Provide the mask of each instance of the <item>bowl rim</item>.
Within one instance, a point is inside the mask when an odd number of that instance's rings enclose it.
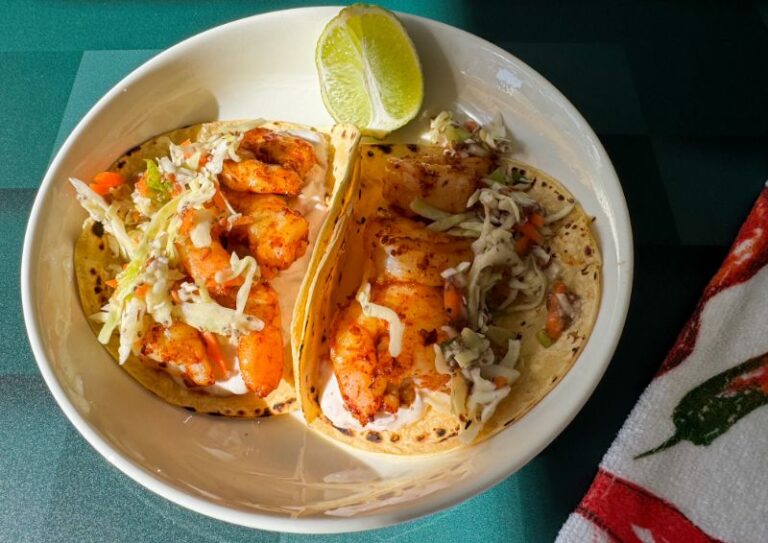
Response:
[[[227,522],[251,528],[298,533],[331,533],[352,532],[380,528],[413,520],[452,507],[498,484],[530,461],[557,437],[581,410],[603,376],[615,352],[626,321],[633,282],[634,254],[632,230],[625,198],[619,179],[607,153],[591,127],[569,100],[551,83],[527,64],[509,52],[474,34],[443,22],[412,14],[396,12],[399,18],[457,33],[462,40],[474,40],[497,55],[512,59],[538,85],[544,88],[569,109],[573,119],[593,145],[604,165],[606,177],[611,178],[605,188],[609,194],[616,231],[615,245],[618,267],[616,298],[607,310],[612,309],[611,326],[596,354],[591,377],[585,383],[573,409],[562,413],[549,432],[537,436],[525,457],[515,464],[496,463],[459,492],[434,492],[404,509],[356,517],[289,517],[264,511],[244,511],[230,508],[178,490],[117,451],[81,416],[59,382],[46,355],[34,307],[31,281],[33,248],[39,243],[42,206],[53,180],[53,174],[70,148],[97,115],[126,87],[142,77],[157,63],[183,53],[185,49],[216,34],[251,24],[254,19],[279,19],[287,14],[326,15],[333,9],[338,11],[343,6],[315,6],[272,11],[249,16],[216,26],[196,34],[158,53],[125,76],[92,106],[64,141],[51,162],[36,194],[25,232],[20,272],[23,315],[30,346],[41,373],[56,402],[81,435],[113,466],[150,491],[192,511]]]

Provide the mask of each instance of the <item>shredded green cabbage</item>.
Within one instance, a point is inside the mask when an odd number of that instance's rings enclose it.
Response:
[[[358,292],[356,298],[362,309],[364,315],[368,317],[381,319],[388,322],[389,338],[389,353],[394,359],[401,354],[404,330],[404,325],[395,311],[390,308],[370,302],[370,297],[371,285],[367,281],[364,286]]]
[[[170,193],[171,188],[171,184],[164,180],[156,161],[149,159],[144,159],[147,166],[146,173],[146,184],[154,193],[155,198],[159,200],[167,199]]]
[[[472,213],[460,213],[462,214],[451,215],[441,219],[440,218],[426,227],[430,230],[440,232],[446,231],[466,221],[474,216]]]
[[[103,197],[94,192],[87,184],[80,180],[75,178],[68,179],[76,191],[78,200],[84,209],[86,209],[93,220],[101,223],[106,231],[114,237],[127,257],[132,258],[135,248],[135,244],[132,238],[128,234],[124,223],[117,214],[116,206],[107,204]]]
[[[451,214],[441,210],[429,204],[420,198],[415,198],[410,204],[411,210],[421,216],[434,221],[445,219],[451,216]]]
[[[228,338],[237,333],[246,334],[252,331],[261,331],[264,327],[264,322],[254,316],[240,314],[235,310],[224,307],[213,301],[204,301],[195,303],[182,303],[179,307],[179,316],[182,321],[199,330],[215,333]]]
[[[138,284],[143,270],[150,255],[152,242],[167,226],[170,219],[176,212],[183,198],[183,194],[173,199],[162,207],[152,218],[131,260],[124,270],[116,276],[118,286],[110,300],[110,310],[106,321],[99,332],[98,339],[102,344],[107,344],[114,330],[120,322],[120,318],[125,300],[133,291]]]

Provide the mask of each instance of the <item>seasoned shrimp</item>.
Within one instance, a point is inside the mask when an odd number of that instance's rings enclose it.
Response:
[[[407,404],[413,397],[414,382],[425,388],[439,390],[447,381],[447,377],[435,371],[433,344],[446,339],[446,334],[441,328],[449,323],[443,307],[443,298],[440,289],[412,283],[393,282],[385,285],[373,285],[371,294],[373,302],[393,308],[405,325],[401,355],[393,359],[388,351],[389,340],[387,324],[382,320],[365,316],[358,302],[352,302],[338,314],[332,328],[330,344],[331,359],[342,396],[348,409],[363,426],[371,421],[381,409],[394,413],[401,404]]]
[[[250,249],[260,266],[274,270],[284,270],[305,253],[308,245],[309,225],[306,219],[297,211],[290,208],[281,196],[250,194],[227,191],[225,195],[235,209],[245,216],[231,231],[232,237],[247,237]]]
[[[308,173],[317,162],[314,149],[310,143],[296,137],[261,128],[255,128],[245,133],[238,152],[244,157],[240,162],[225,161],[220,180],[225,186],[234,190],[262,194],[278,194],[295,196],[300,193]]]
[[[458,213],[466,211],[466,202],[479,186],[479,178],[486,173],[480,163],[465,164],[461,162],[451,163],[435,163],[415,158],[393,158],[387,160],[383,180],[383,196],[391,204],[407,215],[414,215],[409,206],[414,199],[420,198],[436,208],[451,213]]]
[[[151,327],[141,340],[141,354],[160,363],[162,368],[169,367],[180,372],[188,386],[208,386],[214,384],[215,378],[212,366],[208,358],[204,341],[199,331],[183,322],[173,322],[168,328],[156,323]]]
[[[406,218],[377,218],[367,224],[365,236],[371,253],[375,276],[379,282],[400,281],[414,281],[427,286],[443,286],[444,280],[440,275],[442,271],[452,268],[465,261],[471,262],[473,258],[470,241],[426,229],[424,224]]]
[[[278,295],[267,282],[253,284],[245,308],[245,313],[256,317],[264,322],[264,328],[259,331],[253,331],[239,339],[237,353],[241,375],[248,389],[260,397],[265,397],[279,385],[284,370],[284,355]],[[216,296],[217,301],[225,306],[235,308],[236,289],[230,289],[230,291]]]
[[[309,142],[297,137],[263,128],[255,128],[246,132],[239,148],[253,154],[256,159],[266,163],[277,164],[296,171],[303,179],[317,162],[314,148]]]
[[[304,183],[300,176],[293,170],[279,165],[267,164],[255,159],[247,159],[239,162],[225,161],[220,178],[222,184],[233,190],[262,194],[279,194],[291,196],[299,195]]]
[[[190,209],[183,214],[182,221],[181,235],[176,243],[176,247],[179,255],[181,264],[189,275],[197,282],[205,284],[208,289],[213,292],[219,292],[231,286],[239,286],[242,282],[242,278],[238,277],[223,283],[216,282],[216,273],[230,270],[230,254],[223,246],[219,238],[221,232],[219,227],[215,224],[211,229],[211,244],[207,247],[195,247],[188,235],[188,226],[190,222],[190,218],[194,211]]]

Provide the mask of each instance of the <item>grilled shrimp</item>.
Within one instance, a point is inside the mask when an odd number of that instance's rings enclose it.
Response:
[[[245,133],[238,152],[244,157],[240,162],[224,161],[221,177],[221,182],[230,189],[261,194],[279,194],[293,196],[299,195],[307,174],[317,162],[313,146],[309,143],[296,137],[261,128],[255,128]]]
[[[223,185],[234,190],[262,194],[279,194],[291,196],[299,195],[304,183],[300,176],[293,170],[279,165],[267,164],[255,159],[247,159],[239,162],[225,161],[220,178]]]
[[[245,308],[245,313],[256,317],[264,322],[264,328],[259,331],[253,331],[240,337],[237,348],[237,355],[242,378],[248,389],[260,397],[265,397],[279,385],[284,370],[284,355],[278,295],[267,282],[255,283],[251,288]],[[216,295],[217,302],[227,307],[234,308],[236,302],[235,298],[237,291],[231,288],[228,292]]]
[[[467,159],[460,162],[445,162],[441,163],[415,158],[398,158],[394,157],[387,160],[383,180],[383,196],[391,204],[407,215],[413,215],[410,206],[413,199],[420,198],[436,208],[451,213],[466,212],[466,202],[479,186],[479,178],[487,173],[491,162],[473,156],[472,162]]]
[[[412,402],[414,384],[438,391],[447,381],[447,377],[435,371],[433,344],[446,339],[446,334],[441,328],[449,323],[444,309],[441,289],[410,282],[394,282],[373,285],[371,294],[373,302],[392,308],[404,323],[405,329],[401,354],[393,359],[388,350],[389,340],[387,324],[383,320],[364,316],[358,302],[352,302],[338,314],[333,324],[330,348],[332,363],[346,407],[363,426],[371,421],[380,409],[395,413],[400,405]]]
[[[173,322],[168,328],[156,323],[147,332],[141,340],[141,353],[147,357],[180,372],[188,386],[208,386],[214,384],[215,380],[212,365],[208,358],[204,341],[199,331],[189,325],[182,322]]]
[[[470,241],[426,229],[422,223],[403,218],[378,218],[369,222],[366,228],[366,241],[371,252],[376,280],[380,282],[399,281],[414,281],[427,286],[444,286],[444,280],[440,275],[445,269],[452,268],[465,261],[471,262],[473,258]]]
[[[250,249],[260,266],[273,270],[284,270],[305,253],[308,245],[309,223],[299,212],[290,208],[282,197],[273,195],[250,194],[227,191],[225,195],[235,209],[244,215],[243,220],[231,230],[232,237],[246,237]]]
[[[236,286],[242,284],[242,278],[238,277],[223,283],[216,282],[216,274],[230,269],[230,254],[221,243],[220,239],[221,229],[215,223],[211,229],[211,244],[207,247],[195,247],[188,235],[188,227],[191,222],[191,218],[195,211],[189,208],[182,216],[182,222],[181,235],[176,243],[176,247],[180,258],[180,262],[186,271],[196,282],[205,284],[208,289],[213,292],[220,292],[229,287]]]
[[[304,179],[308,173],[317,162],[313,146],[309,142],[297,137],[263,128],[255,128],[246,132],[241,143],[240,149],[252,153],[256,159],[266,163],[277,164],[295,171]]]

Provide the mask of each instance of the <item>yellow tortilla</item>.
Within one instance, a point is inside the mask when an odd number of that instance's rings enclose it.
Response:
[[[325,142],[326,186],[330,208],[316,240],[312,240],[311,254],[305,276],[297,295],[292,315],[282,315],[283,326],[289,326],[291,330],[301,330],[306,315],[305,306],[310,280],[333,233],[336,217],[341,211],[335,196],[341,187],[347,187],[351,176],[350,150],[356,146],[359,135],[355,128],[347,125],[336,126],[329,135],[310,128],[283,122],[243,121],[225,121],[185,127],[156,137],[128,151],[114,162],[109,170],[121,173],[131,184],[146,167],[144,160],[167,155],[169,142],[178,144],[188,139],[193,140],[217,132],[232,130],[246,130],[256,126],[287,132],[313,131]],[[287,354],[283,378],[277,389],[262,399],[253,394],[233,395],[216,395],[197,389],[185,387],[176,381],[154,361],[150,367],[133,354],[122,366],[130,375],[146,388],[169,403],[194,411],[214,415],[251,418],[286,413],[297,408],[291,356]],[[85,315],[94,315],[107,301],[112,290],[104,282],[115,276],[122,263],[110,249],[108,237],[98,225],[88,220],[76,243],[74,256],[75,272],[81,301]],[[113,358],[118,359],[119,338],[114,334],[106,348]],[[291,353],[297,341],[291,334],[291,345],[286,345],[286,353]],[[89,319],[91,326],[96,334],[102,325]]]
[[[308,304],[314,311],[307,324],[302,355],[296,359],[300,405],[310,427],[334,439],[355,447],[377,452],[408,455],[442,452],[464,445],[458,437],[461,421],[447,409],[441,411],[429,405],[420,421],[394,431],[356,430],[335,427],[321,411],[319,399],[329,367],[329,330],[335,313],[351,299],[361,284],[368,257],[361,242],[366,221],[376,215],[377,206],[385,205],[381,193],[381,180],[387,157],[428,157],[442,151],[427,145],[363,145],[357,174],[344,199],[345,209],[340,220],[340,226],[316,273]],[[579,300],[579,313],[563,336],[548,348],[544,348],[535,337],[537,331],[544,329],[546,306],[515,314],[499,324],[520,335],[522,340],[521,352],[517,367],[521,374],[490,420],[484,426],[474,443],[487,439],[519,419],[543,398],[566,374],[586,344],[598,311],[601,282],[601,261],[597,242],[591,230],[591,219],[578,204],[565,218],[550,225],[553,232],[550,247],[555,260],[561,266],[560,277]],[[524,164],[517,164],[536,180],[529,193],[551,214],[574,199],[559,182],[544,173]]]

